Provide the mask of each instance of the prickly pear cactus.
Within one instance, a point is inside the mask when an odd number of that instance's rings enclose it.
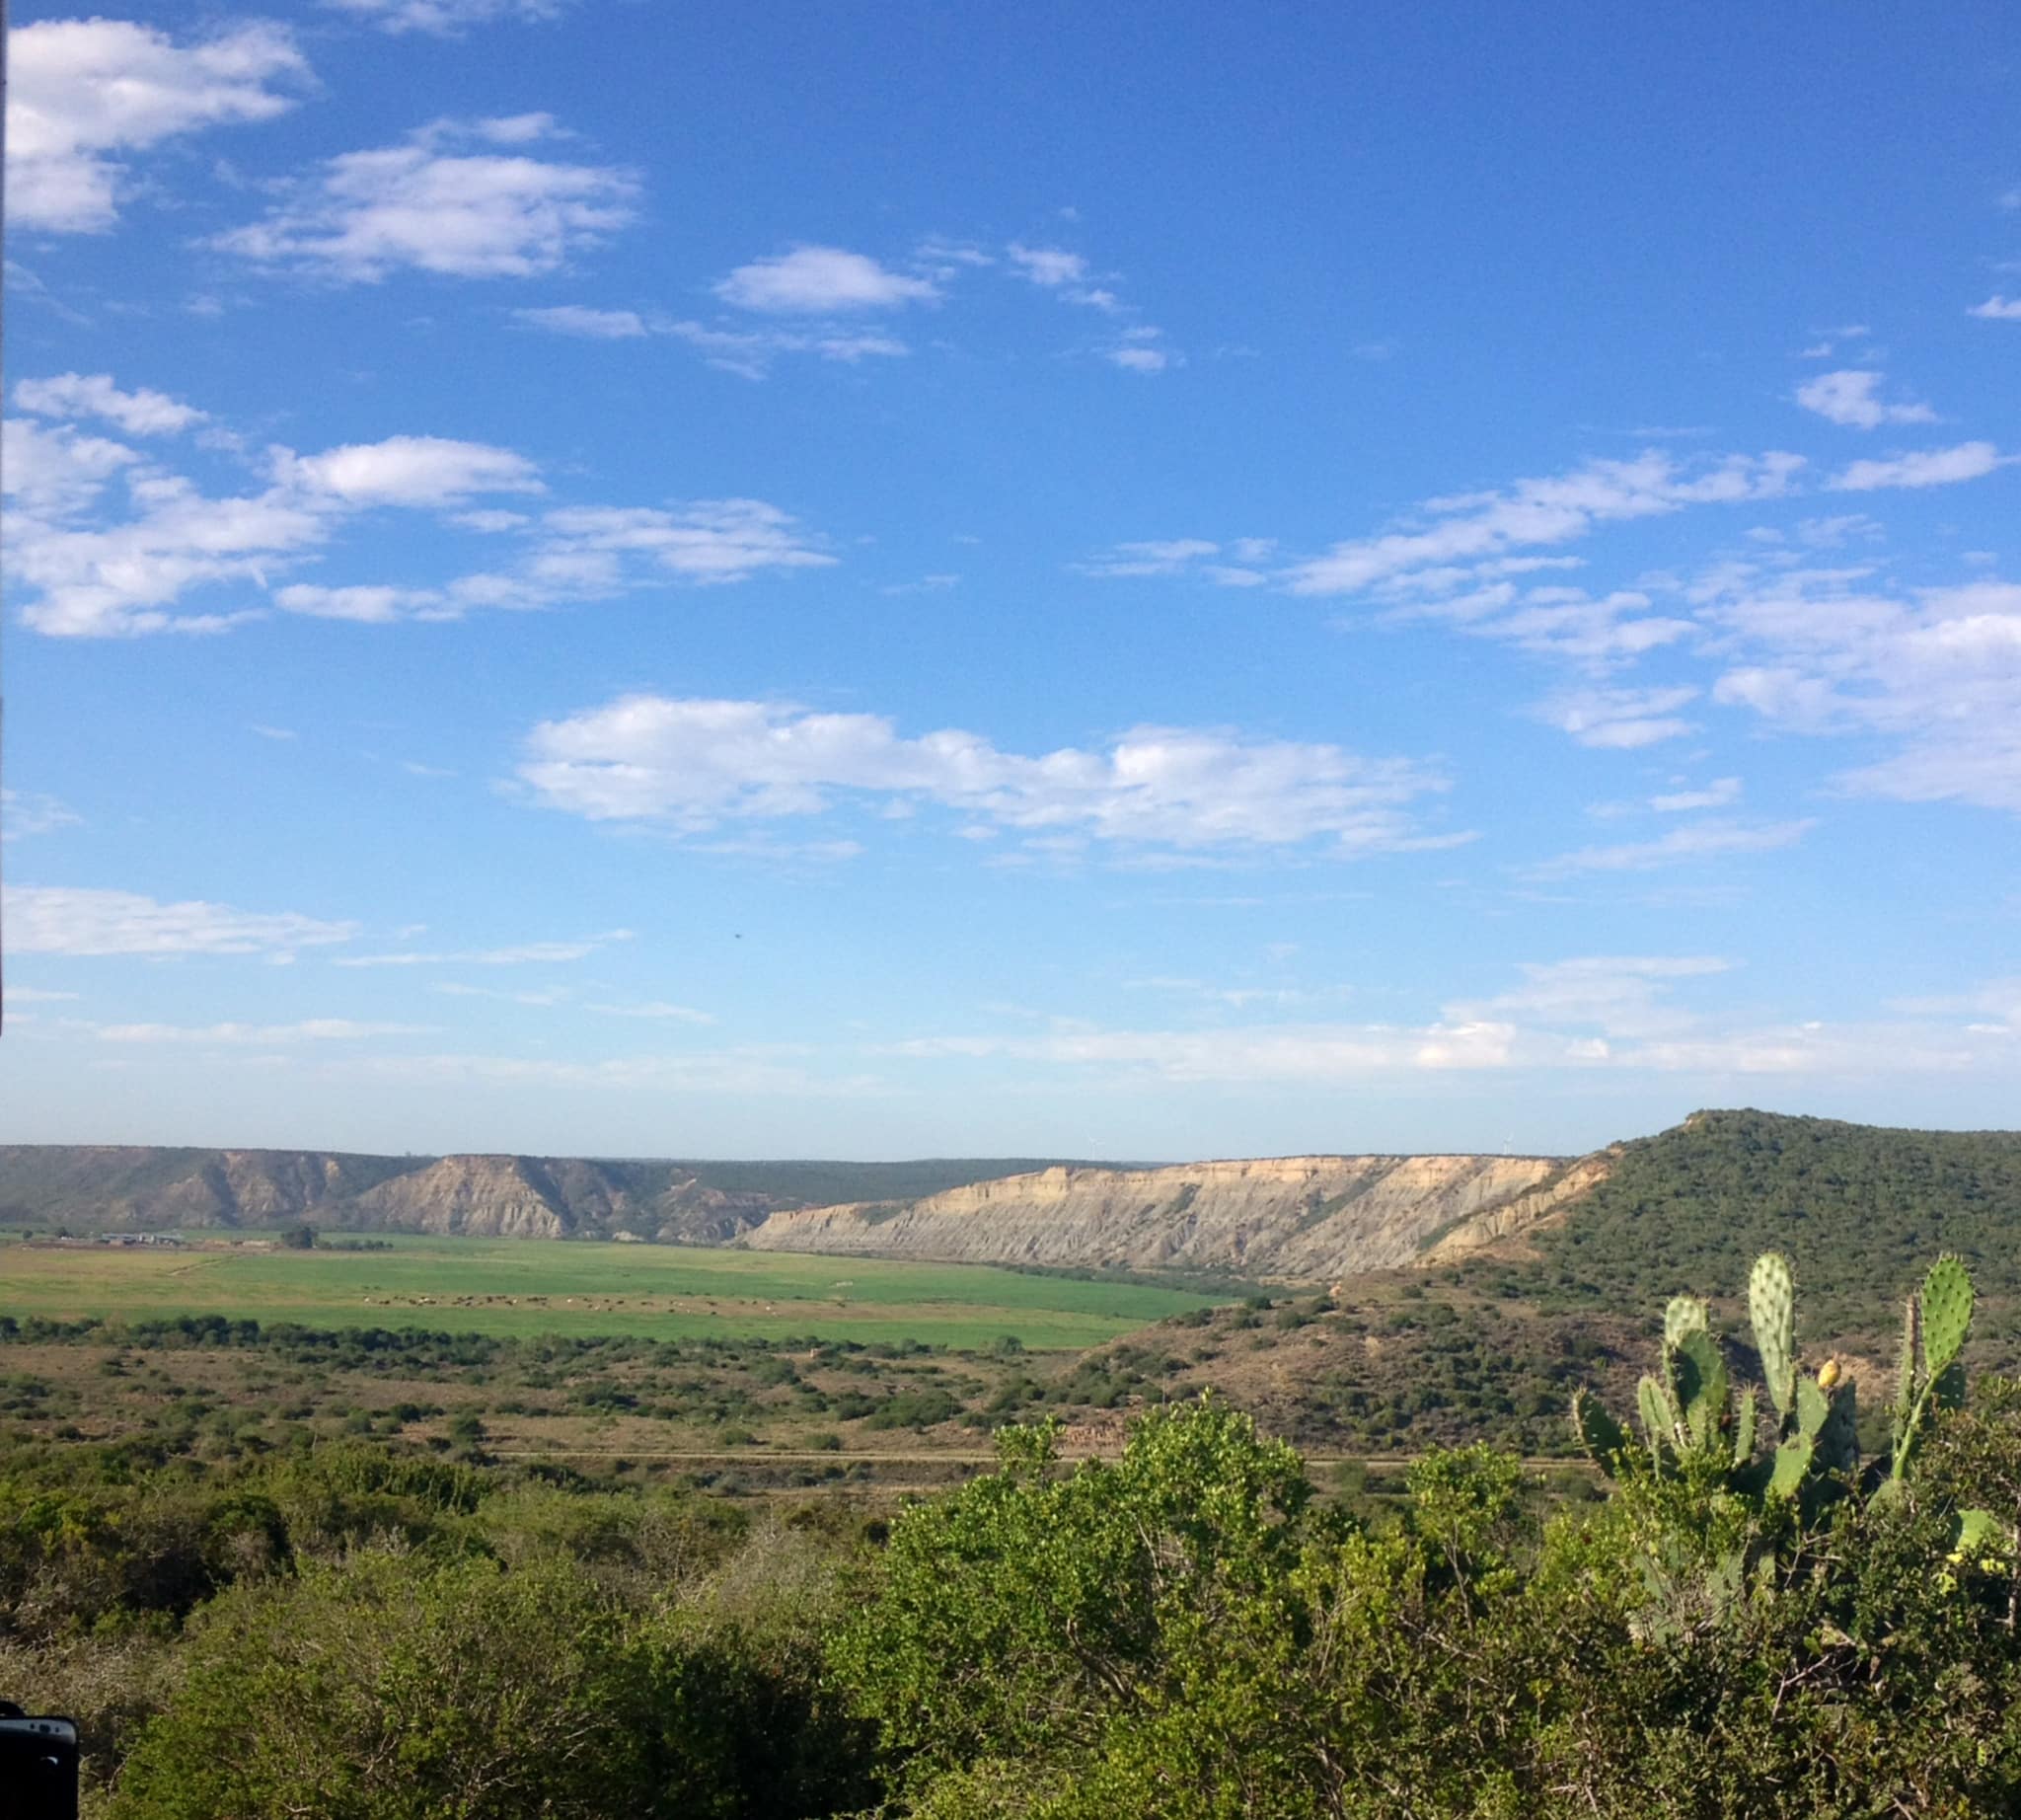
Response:
[[[1709,1331],[1709,1312],[1703,1300],[1686,1295],[1678,1295],[1671,1300],[1666,1309],[1665,1318],[1664,1345],[1666,1349],[1676,1349],[1688,1333]]]
[[[1924,1373],[1933,1381],[1941,1377],[1959,1357],[1969,1329],[1975,1302],[1974,1285],[1965,1264],[1954,1255],[1941,1256],[1926,1275],[1920,1299]]]
[[[1769,1252],[1757,1259],[1750,1277],[1749,1298],[1751,1321],[1769,1398],[1780,1416],[1787,1417],[1792,1409],[1795,1392],[1794,1287],[1789,1265],[1780,1254]]]

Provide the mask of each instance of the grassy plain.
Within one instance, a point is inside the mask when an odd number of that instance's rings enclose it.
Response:
[[[987,1267],[570,1241],[399,1238],[390,1250],[363,1251],[206,1247],[122,1250],[92,1245],[10,1244],[0,1251],[0,1315],[131,1321],[205,1314],[319,1327],[412,1327],[513,1337],[604,1334],[656,1339],[819,1337],[872,1343],[909,1339],[956,1348],[984,1346],[1010,1335],[1032,1350],[1081,1350],[1166,1316],[1208,1306],[1211,1298],[1161,1287],[1032,1275]]]

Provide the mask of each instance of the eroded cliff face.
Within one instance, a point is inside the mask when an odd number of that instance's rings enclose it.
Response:
[[[394,1230],[487,1237],[562,1238],[574,1229],[573,1213],[558,1197],[544,1171],[530,1160],[507,1156],[450,1156],[413,1173],[402,1175],[357,1197],[354,1211],[370,1224]]]
[[[1439,1238],[1423,1254],[1425,1264],[1451,1262],[1486,1250],[1525,1251],[1530,1234],[1560,1222],[1572,1206],[1608,1177],[1622,1146],[1615,1145],[1563,1167],[1531,1188],[1481,1210]]]
[[[775,1213],[741,1242],[758,1249],[893,1256],[951,1261],[1217,1272],[1310,1281],[1413,1262],[1429,1238],[1534,1187],[1562,1167],[1559,1159],[1489,1156],[1313,1157],[1205,1163],[1139,1171],[1065,1167],[974,1184],[900,1206],[851,1205]]]

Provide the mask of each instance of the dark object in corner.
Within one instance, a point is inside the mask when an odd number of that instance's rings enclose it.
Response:
[[[78,1735],[75,1723],[65,1717],[26,1715],[20,1706],[0,1701],[0,1810],[15,1820],[76,1820],[78,1812]]]

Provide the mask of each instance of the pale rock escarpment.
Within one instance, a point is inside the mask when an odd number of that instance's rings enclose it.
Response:
[[[1615,1145],[1566,1165],[1530,1188],[1480,1211],[1440,1237],[1427,1250],[1422,1260],[1428,1264],[1453,1261],[1490,1248],[1509,1249],[1520,1246],[1532,1233],[1560,1222],[1573,1204],[1607,1179],[1622,1147]]]
[[[1218,1162],[1145,1170],[1059,1168],[978,1183],[901,1205],[849,1205],[775,1213],[741,1241],[751,1248],[973,1262],[1216,1272],[1309,1281],[1411,1263],[1431,1238],[1534,1187],[1562,1167],[1558,1158],[1465,1156],[1320,1156]]]
[[[562,1238],[574,1228],[573,1214],[560,1199],[545,1170],[530,1160],[507,1156],[448,1156],[418,1171],[396,1177],[358,1197],[353,1209],[366,1223],[394,1230],[489,1237]]]

